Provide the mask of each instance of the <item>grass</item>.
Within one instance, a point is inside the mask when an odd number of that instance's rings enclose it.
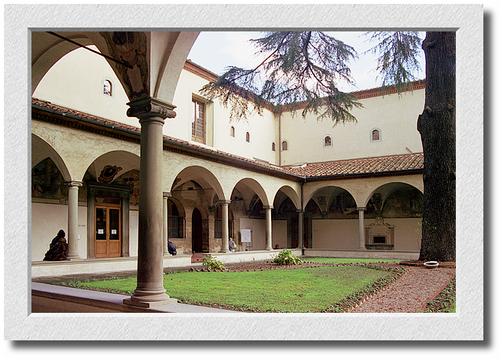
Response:
[[[359,263],[363,264],[380,263],[398,263],[402,260],[396,259],[388,259],[366,258],[336,258],[314,257],[304,257],[303,260],[307,262],[311,262],[331,264],[355,264]]]
[[[440,293],[437,297],[428,303],[426,308],[427,312],[431,312],[456,313],[456,282],[454,278]]]
[[[241,272],[182,272],[165,274],[164,283],[169,295],[186,303],[218,306],[245,311],[270,312],[319,312],[330,308],[354,294],[365,290],[375,282],[391,276],[389,271],[366,268],[362,266],[346,266],[344,267],[329,267],[305,268],[286,270],[272,270]],[[130,294],[136,288],[136,277],[73,282],[66,285],[78,287]]]

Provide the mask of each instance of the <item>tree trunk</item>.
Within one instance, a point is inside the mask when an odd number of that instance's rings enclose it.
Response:
[[[426,78],[425,105],[423,113],[419,116],[417,126],[421,136],[424,155],[424,171],[423,178],[424,184],[422,238],[420,254],[420,260],[455,261],[455,222],[456,218],[455,183],[455,32],[428,32],[422,46],[425,53],[426,65]]]

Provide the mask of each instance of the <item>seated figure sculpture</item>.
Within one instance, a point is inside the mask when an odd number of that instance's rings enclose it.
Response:
[[[68,245],[65,238],[65,233],[63,230],[59,230],[56,237],[51,241],[50,247],[48,251],[47,251],[43,260],[46,261],[56,261],[67,260],[68,252]]]

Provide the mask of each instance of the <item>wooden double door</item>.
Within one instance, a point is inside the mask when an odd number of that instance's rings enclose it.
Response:
[[[122,240],[121,227],[121,209],[120,205],[111,204],[95,205],[95,255],[97,258],[110,257],[120,257],[121,255]]]

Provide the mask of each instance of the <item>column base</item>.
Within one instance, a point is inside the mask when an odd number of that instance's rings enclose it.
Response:
[[[68,255],[67,258],[67,260],[81,260],[82,258],[78,255]]]
[[[177,303],[178,301],[177,299],[169,297],[166,293],[153,292],[143,291],[137,291],[129,298],[122,301],[126,305],[137,307],[146,308],[150,308],[154,305],[164,304],[171,303]]]

